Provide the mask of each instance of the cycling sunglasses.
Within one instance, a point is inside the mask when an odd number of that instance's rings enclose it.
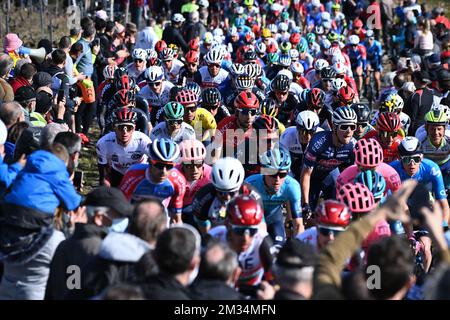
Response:
[[[369,124],[368,122],[363,122],[365,123],[357,123],[357,127],[362,128],[360,129],[365,129]]]
[[[134,62],[137,62],[141,63],[146,62],[144,60],[140,59],[135,59]]]
[[[280,91],[278,90],[274,92],[277,94],[282,95],[283,95],[283,96],[288,94],[290,92],[288,91]]]
[[[343,231],[340,231],[324,227],[318,226],[318,230],[320,234],[327,237],[331,235],[336,236]]]
[[[155,82],[153,83],[148,83],[148,85],[152,87],[156,87],[160,86],[162,82]]]
[[[231,230],[237,235],[242,236],[246,234],[247,234],[252,237],[255,236],[258,231],[258,228],[241,226],[231,226]]]
[[[114,126],[120,131],[124,131],[125,128],[127,132],[131,131],[135,129],[135,126],[133,125],[127,124],[129,125],[125,124],[121,124]]]
[[[191,107],[185,107],[185,112],[194,112],[196,111],[198,107],[197,106],[193,106]]]
[[[253,109],[237,109],[238,112],[244,115],[256,116],[255,115],[257,114],[257,110]]]
[[[274,178],[278,177],[282,179],[286,177],[288,174],[288,172],[279,172],[281,171],[278,172],[274,174],[270,175],[270,177]]]
[[[190,169],[198,168],[199,169],[203,167],[203,162],[199,163],[183,163],[183,167]]]
[[[387,137],[391,137],[393,138],[397,136],[398,134],[398,132],[397,131],[391,132],[384,131],[380,131],[379,133],[380,137],[387,138]]]
[[[339,129],[342,131],[347,131],[349,128],[351,131],[355,131],[356,129],[356,125],[352,124],[347,124],[349,125],[339,125]]]
[[[208,68],[209,67],[221,68],[221,65],[220,64],[216,64],[212,63],[213,64],[208,64]]]
[[[151,165],[159,170],[163,170],[165,167],[167,171],[173,169],[174,165],[173,163],[165,163],[153,160],[151,160]]]
[[[229,196],[233,197],[237,196],[238,192],[239,193],[238,189],[237,191],[224,191],[216,190],[216,195],[220,197],[224,197]]]
[[[178,124],[178,125],[182,124],[183,120],[181,119],[177,119],[179,120],[167,120],[168,124],[171,125]]]
[[[421,162],[422,158],[420,155],[416,155],[414,156],[407,156],[401,157],[402,162],[406,165],[408,165],[412,162],[411,161],[415,164],[417,164]]]
[[[297,130],[301,133],[299,134],[306,135],[313,135],[315,132],[315,130],[309,130],[303,129],[297,126]]]

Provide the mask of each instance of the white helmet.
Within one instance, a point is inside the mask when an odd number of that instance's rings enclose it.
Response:
[[[255,50],[258,54],[262,54],[266,53],[267,47],[264,42],[260,42],[256,44]]]
[[[329,12],[325,11],[321,13],[321,17],[322,21],[326,20],[328,20],[326,21],[331,20],[331,16]]]
[[[292,60],[298,60],[299,58],[299,51],[296,49],[294,48],[289,50],[289,54]]]
[[[279,23],[278,27],[280,31],[285,32],[288,30],[288,25],[286,23],[282,22],[280,23]]]
[[[341,78],[334,78],[331,82],[332,91],[337,92],[342,88],[346,86],[347,86],[347,84],[345,80]]]
[[[368,29],[366,32],[366,38],[369,38],[374,36],[374,31],[372,29]]]
[[[132,54],[132,58],[133,60],[138,59],[145,61],[147,60],[147,53],[145,49],[137,48],[133,50]]]
[[[316,71],[320,71],[321,70],[325,67],[328,67],[329,65],[328,61],[327,61],[324,59],[317,59],[315,63],[314,64],[314,68]]]
[[[314,112],[309,110],[305,110],[305,111],[300,112],[297,116],[295,121],[297,126],[305,130],[314,130],[318,127],[320,123],[318,115]]]
[[[277,33],[278,32],[278,28],[276,24],[269,24],[268,27],[269,30],[271,31],[272,35]]]
[[[349,39],[349,43],[352,45],[356,45],[359,44],[360,40],[359,36],[355,35],[350,35],[348,39]]]
[[[350,124],[356,124],[357,122],[357,117],[356,113],[353,109],[349,107],[343,106],[344,107],[339,107],[333,112],[332,117],[332,121],[333,125]]]
[[[336,55],[342,55],[341,50],[338,46],[333,46],[329,48],[328,53],[329,55],[334,57]]]
[[[260,65],[259,64],[255,64],[251,63],[253,64],[246,64],[244,67],[245,73],[250,77],[255,79],[261,75],[262,71],[262,69]]]
[[[304,73],[304,69],[303,65],[299,62],[298,61],[293,63],[292,63],[290,67],[290,69],[292,72],[293,73],[303,74]]]
[[[214,32],[212,32],[214,37],[219,36],[221,36],[221,38],[224,34],[222,29],[221,28],[217,28],[212,31]]]
[[[241,186],[244,180],[245,173],[241,162],[237,159],[229,157],[225,157],[218,160],[213,166],[211,176],[212,183],[215,188],[221,191],[237,191]]]
[[[208,0],[198,0],[198,5],[201,7],[207,8],[209,7],[209,3]]]
[[[221,50],[217,50],[215,47],[214,49],[212,49],[205,55],[204,60],[207,64],[221,64],[223,57]]]
[[[241,74],[245,72],[245,68],[244,65],[237,63],[233,63],[230,68],[230,73],[234,76]]]
[[[277,73],[277,77],[279,75],[284,75],[288,77],[292,82],[293,78],[293,75],[291,71],[287,69],[283,69],[281,70]]]
[[[151,83],[161,81],[163,78],[164,74],[163,69],[159,66],[151,66],[145,71],[145,75],[146,81]]]
[[[345,74],[347,70],[346,66],[343,64],[339,62],[338,62],[334,64],[333,63],[333,68],[337,75]]]
[[[236,11],[238,15],[239,14],[240,15],[244,13],[244,8],[242,6],[238,6],[240,7],[237,7]]]
[[[184,16],[183,15],[179,13],[175,13],[172,17],[172,19],[171,20],[176,23],[184,22],[185,20]]]
[[[340,53],[338,54],[332,55],[332,63],[334,64],[338,62],[341,63],[345,64],[346,61],[344,56]]]
[[[105,79],[114,79],[114,75],[115,71],[119,68],[115,65],[107,65],[103,70],[103,75]]]

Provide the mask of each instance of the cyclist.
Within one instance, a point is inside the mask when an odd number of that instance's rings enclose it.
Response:
[[[163,64],[165,79],[173,84],[178,83],[179,73],[180,73],[180,69],[184,66],[182,62],[176,58],[178,54],[172,48],[168,47],[163,49],[159,54],[159,57]]]
[[[333,112],[330,106],[325,106],[325,95],[324,91],[318,88],[314,88],[305,92],[306,98],[299,103],[293,115],[296,118],[300,112],[308,110],[315,112],[319,118],[320,126],[325,130],[329,129],[332,122],[332,116]]]
[[[395,91],[386,95],[386,97],[382,97],[380,103],[379,110],[374,116],[372,123],[375,124],[380,113],[383,112],[394,112],[398,114],[400,118],[401,126],[400,135],[405,136],[409,129],[411,123],[411,119],[406,113],[402,112],[404,106],[404,102],[402,97]]]
[[[202,90],[201,97],[202,95],[201,107],[210,112],[214,117],[216,123],[218,123],[225,118],[230,116],[230,113],[227,107],[222,104],[222,99],[220,91],[216,88],[206,88]]]
[[[312,84],[313,89],[314,88],[318,88],[324,91],[324,92],[328,92],[332,89],[331,84],[332,80],[336,77],[336,74],[333,68],[329,66],[326,67],[322,68],[320,72],[320,80]]]
[[[173,141],[178,144],[185,140],[196,139],[195,131],[191,126],[183,121],[184,113],[184,107],[180,104],[176,102],[169,102],[163,107],[164,113],[164,118],[165,120],[161,122],[152,130],[151,135],[152,140],[164,138],[169,139]]]
[[[177,93],[175,100],[179,103],[184,106],[184,122],[192,126],[196,132],[197,136],[197,139],[206,142],[212,137],[217,126],[216,122],[213,116],[210,112],[203,108],[198,108],[198,98],[197,94],[190,90],[186,89],[183,89]]]
[[[264,115],[270,116],[276,121],[278,130],[280,135],[284,132],[286,128],[285,128],[284,124],[277,119],[279,108],[277,101],[272,98],[268,97],[260,104],[259,114]]]
[[[324,131],[319,126],[319,118],[315,112],[306,110],[299,113],[296,118],[295,123],[297,125],[287,128],[280,138],[280,145],[289,150],[291,159],[292,160],[291,171],[292,176],[298,181],[300,181],[301,168],[303,167],[304,154],[309,143],[316,132]]]
[[[147,100],[149,106],[150,114],[150,119],[153,126],[155,126],[156,122],[156,115],[159,110],[166,104],[170,101],[170,91],[174,85],[171,82],[164,80],[164,73],[162,68],[158,66],[151,66],[146,70],[145,74],[146,86],[142,88],[138,94],[140,96]]]
[[[244,182],[244,169],[241,163],[237,159],[229,157],[219,159],[213,166],[211,174],[211,183],[203,186],[195,195],[190,208],[196,224],[201,233],[205,234],[213,227],[219,225],[223,225],[227,216],[227,204],[235,197],[239,195],[247,195],[259,201],[260,196],[252,186]]]
[[[299,62],[298,61],[291,64],[290,69],[293,75],[293,82],[294,82],[301,86],[301,88],[306,89],[310,89],[311,86],[309,82],[304,76],[304,69],[303,65]]]
[[[179,144],[181,155],[181,163],[176,166],[176,169],[183,174],[186,179],[186,189],[183,201],[183,212],[182,219],[183,221],[196,226],[193,218],[191,205],[194,198],[201,188],[211,182],[211,177],[212,167],[204,163],[206,156],[206,150],[204,146],[200,141],[194,139],[192,140],[184,140]]]
[[[338,90],[337,95],[337,100],[333,103],[331,107],[334,109],[341,106],[346,106],[350,107],[355,101],[355,97],[356,95],[353,89],[349,86],[344,86]]]
[[[223,59],[223,55],[220,49],[214,48],[209,50],[204,57],[204,61],[207,65],[202,67],[194,74],[194,81],[203,89],[207,87],[218,87],[228,79],[228,73],[225,69],[221,68],[221,64]]]
[[[367,86],[371,85],[371,74],[373,71],[375,83],[375,99],[379,99],[379,94],[381,87],[381,81],[380,77],[382,70],[382,47],[380,42],[375,39],[374,31],[368,28],[366,35],[366,41],[363,43],[366,49],[367,55],[366,75],[365,84],[366,88],[365,92],[367,92]]]
[[[353,109],[346,107],[339,107],[333,112],[332,127],[332,131],[323,131],[315,134],[306,149],[301,177],[302,198],[304,215],[309,214],[315,209],[321,190],[325,199],[332,199],[335,188],[335,183],[336,179],[339,174],[339,167],[347,166],[353,164],[354,156],[353,151],[356,140],[352,137],[356,127],[357,117]]]
[[[376,130],[370,124],[370,119],[371,111],[368,105],[361,103],[355,103],[351,105],[351,107],[355,112],[357,116],[357,126],[356,130],[354,134],[354,138],[358,140],[362,138],[364,135],[373,130]]]
[[[185,58],[185,65],[180,69],[179,76],[178,85],[184,86],[185,85],[189,82],[193,82],[195,73],[198,71],[199,61],[199,53],[196,51],[191,50],[186,53]]]
[[[362,91],[364,70],[366,70],[366,61],[367,57],[366,48],[360,44],[360,39],[358,35],[350,35],[348,39],[349,39],[349,44],[344,48],[344,52],[350,57],[352,71],[356,81],[357,89],[359,93]]]
[[[308,69],[305,73],[305,78],[312,84],[313,84],[320,80],[320,71],[325,67],[329,66],[329,62],[324,59],[320,59],[320,58],[315,61],[313,65],[315,67]]]
[[[391,112],[383,112],[378,116],[376,130],[371,131],[364,136],[363,139],[373,138],[379,142],[383,149],[383,154],[384,162],[388,163],[393,161],[399,158],[398,151],[397,149],[403,138],[399,133],[401,125],[399,116],[395,113]]]
[[[383,161],[383,149],[377,140],[373,139],[361,139],[356,143],[354,151],[355,155],[355,164],[343,170],[337,179],[336,184],[336,192],[338,193],[342,185],[355,181],[353,180],[360,172],[369,170],[376,171],[384,177],[387,185],[386,191],[390,191],[392,193],[398,190],[401,185],[401,181],[397,172],[389,165]]]
[[[133,50],[132,55],[133,62],[131,63],[126,67],[128,72],[129,76],[134,79],[136,83],[138,83],[144,80],[144,78],[146,67],[147,57],[147,53],[145,49],[144,49],[137,48]]]
[[[289,151],[283,148],[279,148],[275,147],[260,155],[261,173],[250,176],[245,181],[249,184],[255,187],[255,188],[262,198],[264,209],[264,218],[267,225],[267,229],[275,244],[283,244],[286,239],[286,235],[284,225],[283,204],[288,203],[287,208],[287,215],[293,218],[294,226],[294,235],[300,234],[304,229],[301,206],[301,199],[300,184],[293,178],[288,175],[291,165],[291,161]]]
[[[307,229],[296,237],[301,241],[307,243],[314,247],[319,252],[325,248],[329,243],[333,242],[336,236],[343,231],[345,231],[350,223],[351,218],[351,214],[346,205],[338,201],[329,199],[322,202],[316,210],[316,226]]]
[[[168,211],[172,223],[182,223],[182,215],[183,201],[186,185],[186,178],[178,171],[173,168],[180,155],[180,150],[178,145],[170,140],[163,138],[154,140],[148,147],[149,164],[139,164],[131,166],[125,174],[119,187],[127,199],[133,202],[150,197],[157,197],[161,199]]]
[[[132,165],[146,161],[147,159],[146,153],[148,145],[151,141],[148,136],[141,132],[135,131],[137,116],[136,112],[127,108],[121,108],[113,113],[113,117],[114,131],[107,134],[98,140],[96,147],[99,176],[99,184],[115,187],[119,186],[123,176],[128,168]]]
[[[261,227],[264,213],[261,205],[249,196],[238,196],[229,203],[228,208],[228,213],[225,226],[217,226],[209,231],[209,235],[226,243],[238,254],[238,260],[241,272],[235,284],[243,294],[248,294],[255,296],[259,285],[265,276],[269,279],[271,278],[270,271],[273,260],[272,252],[271,248],[273,244],[266,231],[263,231]]]
[[[291,120],[292,113],[295,109],[298,103],[298,99],[289,90],[291,83],[291,81],[288,76],[282,74],[276,76],[271,82],[270,86],[271,90],[267,96],[277,101],[279,108],[278,118],[284,125],[289,126]]]

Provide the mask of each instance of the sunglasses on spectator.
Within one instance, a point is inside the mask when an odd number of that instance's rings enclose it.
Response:
[[[157,168],[157,169],[162,171],[165,167],[166,169],[167,170],[171,170],[174,166],[174,164],[172,163],[165,163],[157,161],[151,160],[151,163],[153,167]]]
[[[342,131],[347,131],[349,128],[351,131],[355,131],[356,129],[356,125],[352,124],[347,124],[349,125],[339,125],[339,129]]]
[[[127,124],[129,125],[125,124],[121,124],[114,126],[120,131],[124,131],[124,129],[128,132],[134,130],[135,128],[135,126],[133,125]]]
[[[402,162],[407,165],[411,163],[411,161],[415,163],[414,164],[420,163],[422,159],[423,158],[419,155],[414,155],[416,156],[407,156],[401,157]]]
[[[255,115],[257,114],[257,110],[251,109],[237,109],[238,112],[244,115],[256,116]]]
[[[280,172],[280,171],[272,175],[269,176],[273,178],[274,178],[278,177],[282,179],[285,178],[288,174],[288,172]]]
[[[318,230],[321,235],[322,235],[327,237],[331,235],[336,236],[342,231],[335,230],[324,227],[320,227],[319,225]]]
[[[357,123],[357,127],[362,128],[360,129],[365,129],[369,124],[366,122],[362,123]]]
[[[149,86],[154,87],[160,86],[162,82],[156,82],[152,83],[149,83]]]
[[[379,133],[380,137],[387,138],[387,137],[391,137],[393,138],[397,136],[398,134],[398,132],[397,131],[391,132],[384,131],[380,131]]]
[[[247,234],[250,236],[255,236],[258,231],[258,228],[241,226],[231,226],[231,230],[237,235],[242,236],[246,234]]]
[[[169,125],[173,125],[177,124],[178,125],[182,124],[183,120],[182,119],[179,119],[175,120],[167,120],[167,121]]]

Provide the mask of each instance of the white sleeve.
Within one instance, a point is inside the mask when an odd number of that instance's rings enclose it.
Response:
[[[109,164],[108,163],[107,146],[105,142],[104,144],[105,139],[100,139],[97,143],[96,148],[97,156],[97,160],[98,164],[103,165]]]

